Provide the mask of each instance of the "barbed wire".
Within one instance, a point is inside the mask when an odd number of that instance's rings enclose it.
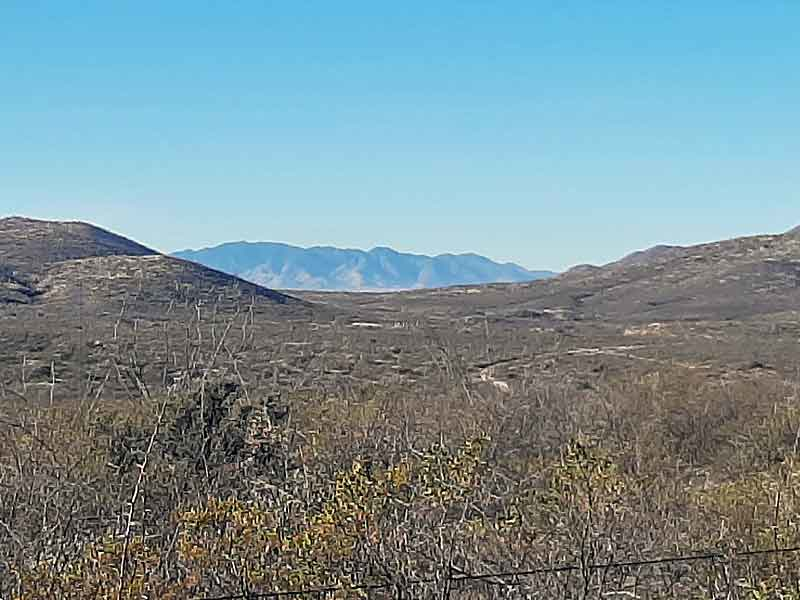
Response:
[[[726,554],[719,552],[640,560],[581,565],[573,564],[524,570],[477,574],[464,573],[446,578],[451,583],[512,579],[512,581],[496,583],[505,587],[517,587],[524,584],[519,579],[537,576],[585,571],[597,571],[706,561],[723,560],[734,561],[759,556],[800,553],[800,546],[794,547],[747,551]],[[397,584],[388,583],[359,584],[348,586],[332,586],[299,590],[256,593],[243,593],[220,596],[196,597],[192,600],[278,600],[282,598],[300,597],[305,595],[318,596],[343,591],[373,591],[390,589]],[[409,587],[436,583],[442,579],[431,577],[406,581],[402,584]]]

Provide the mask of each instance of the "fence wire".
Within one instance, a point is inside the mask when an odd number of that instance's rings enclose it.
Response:
[[[413,589],[426,586],[446,584],[445,588],[455,593],[462,592],[469,586],[477,584],[487,588],[511,590],[532,584],[532,580],[543,578],[541,595],[505,596],[511,598],[551,598],[555,587],[559,587],[558,577],[580,574],[588,581],[587,588],[600,582],[592,583],[593,576],[599,573],[603,574],[602,583],[617,589],[603,594],[607,597],[649,598],[653,596],[636,594],[635,588],[641,587],[641,570],[659,567],[689,566],[693,563],[709,562],[716,563],[725,571],[724,578],[730,586],[736,585],[734,563],[773,556],[800,553],[799,547],[795,547],[728,553],[716,552],[660,558],[581,565],[570,564],[524,570],[471,574],[462,571],[444,578],[431,577],[410,580],[399,583],[393,582],[369,583],[347,586],[336,586],[286,591],[258,592],[246,592],[228,595],[196,597],[192,600],[280,600],[284,598],[305,598],[322,600],[335,597],[342,592],[360,592],[368,597],[377,592],[391,592],[395,598],[416,598],[422,596],[413,594]],[[674,577],[669,587],[675,588],[681,579],[691,574],[691,568],[671,573]],[[800,595],[800,571],[792,582],[796,593]],[[665,597],[681,597],[674,588],[671,594]],[[664,573],[659,571],[655,576],[663,579]],[[723,597],[737,597],[727,594]]]

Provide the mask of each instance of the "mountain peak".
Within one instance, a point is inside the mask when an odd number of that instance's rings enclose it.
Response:
[[[370,254],[383,255],[398,255],[399,252],[389,247],[385,246],[376,246],[369,251]]]

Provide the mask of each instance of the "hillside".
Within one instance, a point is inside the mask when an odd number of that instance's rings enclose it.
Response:
[[[53,263],[84,258],[125,255],[130,256],[152,256],[158,253],[140,244],[87,223],[46,221],[19,217],[0,218],[0,263],[7,268],[31,272]]]
[[[298,290],[359,291],[381,291],[444,287],[454,285],[530,281],[555,275],[547,271],[530,271],[512,263],[500,264],[475,254],[429,256],[403,253],[387,248],[377,248],[367,251],[323,247],[301,248],[285,244],[236,242],[200,250],[188,250],[175,253],[175,256],[202,264],[272,288]]]
[[[684,246],[658,245],[648,249],[632,253],[615,262],[618,265],[631,266],[647,264],[679,256],[685,250]]]
[[[564,277],[526,289],[533,307],[561,307],[587,318],[639,321],[712,319],[717,320],[746,319],[765,315],[797,310],[800,305],[800,239],[791,235],[770,235],[740,238],[690,247],[661,247],[606,266],[594,272]]]
[[[31,302],[44,303],[76,293],[80,289],[87,299],[93,298],[101,302],[106,297],[126,293],[136,289],[156,300],[169,302],[171,292],[177,289],[206,290],[216,289],[242,296],[254,296],[282,304],[292,302],[290,297],[209,268],[163,255],[131,240],[86,223],[74,222],[54,222],[15,217],[0,219],[0,271],[4,276],[3,288],[8,296],[17,288]]]
[[[312,310],[308,303],[200,265],[160,254],[135,242],[85,223],[52,222],[14,217],[0,220],[0,371],[24,359],[31,365],[55,364],[59,369],[74,369],[77,361],[103,369],[109,359],[109,341],[121,328],[134,330],[142,347],[152,346],[165,324],[182,322],[197,313],[203,318],[221,318],[241,310],[271,320],[306,318]]]
[[[447,332],[453,322],[465,334],[456,347],[468,344],[472,336],[498,337],[505,341],[486,346],[481,361],[491,363],[495,354],[517,357],[507,368],[518,364],[541,375],[536,366],[544,357],[531,355],[531,347],[540,336],[556,335],[561,341],[560,368],[564,368],[584,352],[610,357],[619,368],[675,361],[728,372],[749,364],[768,364],[789,375],[797,362],[797,342],[800,337],[800,237],[786,234],[745,237],[662,252],[642,253],[634,261],[619,261],[600,267],[585,265],[550,279],[528,283],[465,286],[436,290],[418,290],[393,294],[344,294],[304,293],[300,296],[344,310],[376,315],[385,322],[414,315],[449,337],[456,335]]]
[[[435,295],[422,292],[407,292],[403,297],[417,299],[418,303],[433,310],[452,299],[459,298],[457,310],[464,315],[478,310],[511,316],[519,312],[558,312],[583,321],[616,322],[719,320],[747,319],[797,310],[800,305],[800,238],[792,234],[745,237],[683,248],[663,247],[640,253],[602,267],[582,266],[550,279],[529,283],[475,287],[468,290],[460,288],[438,291]],[[383,302],[385,298],[374,297],[365,301],[373,303]]]

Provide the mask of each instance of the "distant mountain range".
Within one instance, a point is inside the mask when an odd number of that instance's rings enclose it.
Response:
[[[368,251],[325,247],[302,248],[280,243],[231,242],[210,248],[176,252],[173,256],[201,264],[273,289],[340,291],[386,291],[444,287],[457,285],[531,281],[555,276],[551,271],[531,271],[512,263],[501,264],[479,255],[469,254],[428,256],[398,252],[390,248],[380,247]]]

